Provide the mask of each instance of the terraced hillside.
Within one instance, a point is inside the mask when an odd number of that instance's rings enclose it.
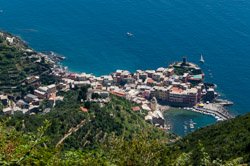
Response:
[[[44,59],[39,58],[38,53],[29,49],[23,41],[18,38],[6,33],[0,32],[0,90],[3,91],[19,91],[21,88],[21,86],[27,76],[35,75],[39,75],[49,71],[50,69],[48,65],[42,60]]]

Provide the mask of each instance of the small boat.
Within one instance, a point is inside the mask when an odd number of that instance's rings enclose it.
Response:
[[[200,62],[203,63],[205,63],[205,61],[202,54],[201,55]]]
[[[129,37],[133,37],[135,35],[130,32],[128,32],[125,34]]]
[[[218,118],[217,121],[223,121],[223,119],[222,118]]]
[[[189,124],[191,129],[195,128],[194,127],[194,123],[191,118],[190,123],[191,124]]]

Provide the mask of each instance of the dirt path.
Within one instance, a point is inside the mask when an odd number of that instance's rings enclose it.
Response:
[[[64,141],[66,139],[72,134],[76,132],[85,124],[86,120],[83,120],[75,127],[70,128],[69,130],[64,136],[57,144],[56,147],[60,146]]]

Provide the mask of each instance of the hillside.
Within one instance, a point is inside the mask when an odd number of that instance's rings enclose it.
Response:
[[[160,165],[164,163],[168,165],[226,165],[230,163],[246,163],[250,161],[249,154],[250,134],[249,130],[250,122],[250,114],[243,116],[207,127],[194,132],[174,143],[170,143],[175,137],[167,134],[145,122],[142,117],[142,113],[130,111],[133,104],[126,100],[119,98],[113,96],[111,102],[102,108],[93,103],[82,103],[77,100],[80,90],[68,92],[64,94],[65,100],[46,114],[41,114],[30,116],[18,114],[10,118],[3,118],[7,128],[15,127],[16,131],[26,134],[34,134],[42,126],[44,121],[48,120],[50,125],[45,130],[43,135],[48,141],[46,143],[47,150],[54,152],[52,153],[60,152],[62,156],[58,156],[63,162],[65,153],[77,154],[79,158],[78,162],[85,162],[84,157],[86,155],[95,154],[95,160],[102,161],[119,165],[129,165],[132,163],[142,163],[140,165],[150,165],[150,161],[145,159],[150,154],[150,159],[154,159],[153,161],[154,165]],[[74,132],[61,143],[59,149],[55,148],[58,143],[70,131],[82,122],[84,121],[83,125],[75,132]],[[89,112],[82,112],[79,106],[84,106],[89,108]],[[89,156],[91,163],[94,159]],[[66,160],[72,160],[71,156]]]
[[[164,162],[164,155],[161,154],[167,150],[166,145],[173,136],[165,133],[146,122],[140,112],[132,112],[131,107],[135,105],[124,99],[112,96],[111,102],[103,107],[93,103],[83,104],[77,100],[80,91],[72,91],[64,94],[65,100],[48,113],[30,116],[19,114],[12,116],[2,116],[1,131],[2,135],[0,139],[0,143],[3,148],[0,151],[0,163],[29,164],[42,165],[46,163],[50,165],[73,164],[81,165],[84,163],[88,165],[94,163],[108,165],[112,164],[117,165],[130,165],[134,163],[141,165],[150,165]],[[68,137],[58,146],[58,142],[77,126],[83,122],[82,126]],[[88,107],[88,112],[82,112],[80,106]],[[7,133],[11,131],[12,135]],[[17,160],[17,155],[20,160]]]
[[[78,111],[76,115],[77,109],[71,113],[61,110],[62,112],[54,112],[54,116],[50,113],[51,118],[47,121],[45,120],[43,126],[36,129],[31,127],[36,126],[42,122],[43,118],[39,120],[33,117],[29,120],[25,118],[25,126],[31,126],[19,128],[17,123],[19,118],[14,118],[17,130],[10,125],[6,126],[5,123],[0,123],[1,134],[0,141],[1,146],[0,153],[0,163],[23,165],[90,165],[94,163],[98,165],[195,165],[209,165],[213,166],[230,165],[236,165],[249,162],[249,120],[250,114],[225,122],[214,125],[197,131],[191,134],[177,142],[169,144],[168,139],[164,139],[164,134],[150,127],[139,119],[139,115],[135,115],[125,108],[130,105],[126,101],[119,99],[113,99],[112,103],[121,108],[120,112],[123,112],[125,119],[132,115],[136,117],[137,121],[146,127],[138,127],[136,121],[132,121],[126,124],[126,120],[119,122],[120,118],[111,118],[108,114],[101,116],[95,113],[96,121],[87,123],[88,124],[71,136],[66,139],[62,146],[55,148],[55,144],[64,134],[67,130],[78,123],[82,117],[82,119],[91,117],[90,112],[85,115]],[[112,105],[110,105],[100,110],[104,114],[111,111],[115,111],[111,109]],[[107,134],[105,138],[103,134],[97,135],[101,130]],[[120,134],[121,131],[127,131],[129,134]],[[33,130],[32,132],[27,132],[26,129]],[[58,119],[62,120],[61,124]]]
[[[133,104],[124,99],[118,98],[113,96],[110,103],[101,108],[98,104],[90,103],[86,103],[84,104],[76,100],[79,92],[75,91],[72,91],[64,94],[64,101],[59,104],[48,113],[46,114],[39,114],[31,116],[29,115],[17,114],[10,119],[7,124],[10,126],[14,126],[18,130],[26,132],[32,132],[34,131],[43,124],[43,121],[47,120],[51,122],[50,126],[46,132],[46,135],[52,139],[51,146],[55,146],[56,144],[71,128],[76,126],[83,120],[85,121],[84,125],[76,132],[72,134],[69,138],[65,140],[64,144],[64,148],[69,149],[75,148],[76,149],[82,149],[86,147],[90,147],[97,144],[101,140],[110,135],[114,134],[117,136],[122,136],[127,139],[131,138],[133,134],[138,133],[144,130],[150,130],[152,133],[152,138],[167,138],[167,134],[155,128],[150,124],[145,121],[142,115],[138,112],[133,112],[131,109]],[[80,108],[82,105],[89,108],[88,112],[82,112]]]
[[[0,89],[1,91],[12,92],[20,92],[23,88],[22,84],[28,76],[36,75],[40,75],[50,71],[50,69],[48,65],[37,56],[38,53],[30,49],[22,40],[17,37],[11,35],[11,34],[0,32]]]
[[[199,164],[195,162],[199,162],[200,152],[199,148],[202,146],[206,151],[206,153],[210,156],[211,160],[219,159],[225,161],[231,160],[240,157],[246,162],[250,162],[250,112],[249,114],[242,116],[236,118],[228,121],[222,122],[216,124],[196,131],[183,138],[183,139],[176,143],[175,148],[179,148],[179,152],[184,152],[188,153],[191,152],[193,153],[192,157],[192,161],[197,164]]]

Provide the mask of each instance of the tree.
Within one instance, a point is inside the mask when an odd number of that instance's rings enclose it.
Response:
[[[81,87],[79,91],[77,100],[79,101],[83,101],[81,100],[85,101],[87,98],[87,94],[89,86],[83,86],[85,87]]]
[[[189,153],[183,153],[176,159],[175,164],[177,166],[191,166],[192,165],[191,156],[193,154]]]
[[[100,98],[100,95],[97,93],[92,93],[91,97],[92,99],[96,99]]]
[[[91,102],[88,101],[84,103],[85,108],[90,109],[91,105]]]
[[[3,106],[2,102],[0,100],[0,115],[2,112],[4,107]]]

